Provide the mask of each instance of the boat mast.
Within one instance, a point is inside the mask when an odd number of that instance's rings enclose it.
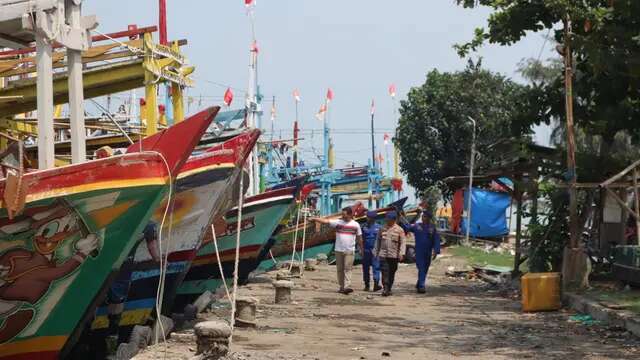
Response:
[[[255,33],[255,29],[253,8],[253,4],[249,3],[247,6],[247,14],[249,17],[251,37],[248,86],[246,106],[247,116],[247,126],[250,128],[256,128],[256,118],[258,110],[258,100],[256,95],[257,91],[257,59],[258,51]],[[250,195],[254,195],[259,193],[259,182],[258,153],[254,148],[249,158],[250,172],[250,181],[248,193]]]

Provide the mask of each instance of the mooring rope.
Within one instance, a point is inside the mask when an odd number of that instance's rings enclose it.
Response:
[[[289,265],[289,270],[291,273],[292,267],[293,269],[293,264],[296,252],[297,242],[297,237],[299,229],[300,217],[300,213],[302,209],[302,203],[298,209],[296,224],[296,225],[294,233],[294,239],[293,243],[291,261]]]
[[[308,211],[308,207],[306,206],[306,202],[305,200],[305,204],[303,212],[304,212],[303,229],[302,243],[301,256],[301,275],[304,271],[304,260],[305,262],[304,255],[306,237],[307,221]]]
[[[238,282],[238,278],[240,247],[240,242],[242,226],[242,217],[244,181],[244,177],[242,173],[240,175],[239,194],[238,203],[237,226],[235,257],[234,270],[233,277],[233,287],[231,307],[231,324],[230,322],[231,332],[229,338],[229,347],[231,347],[233,338],[233,333],[235,325],[235,317],[237,294]]]

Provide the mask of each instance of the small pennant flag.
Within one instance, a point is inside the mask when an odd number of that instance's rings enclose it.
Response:
[[[377,159],[379,164],[382,164],[384,162],[384,158],[382,154],[383,153],[379,153],[378,155],[378,159]]]
[[[299,89],[295,89],[293,92],[293,96],[296,102],[300,102],[301,100],[300,94],[298,90]]]
[[[395,98],[396,96],[396,88],[395,84],[390,84],[389,87],[389,95],[392,97],[390,98]]]
[[[227,89],[224,94],[224,98],[223,100],[226,106],[229,107],[231,104],[233,100],[233,93],[231,89],[232,88],[227,88]]]
[[[327,109],[327,108],[326,104],[322,104],[317,114],[316,113],[316,118],[321,121],[324,121]]]
[[[257,42],[258,41],[254,40],[251,45],[250,51],[253,52],[255,52],[257,54],[259,53],[259,49],[257,43]]]
[[[334,96],[334,94],[331,88],[328,88],[326,96],[327,101],[329,102],[333,100]]]
[[[253,3],[253,0],[244,0],[245,4],[246,7],[250,7]]]
[[[376,100],[372,99],[370,112],[372,116],[373,115],[375,114],[375,101]]]
[[[385,133],[383,137],[384,145],[389,145],[390,140],[390,136],[389,135]]]

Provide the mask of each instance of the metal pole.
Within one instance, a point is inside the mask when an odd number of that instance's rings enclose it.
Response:
[[[68,63],[69,106],[70,114],[71,147],[72,163],[81,163],[86,161],[86,132],[84,118],[84,106],[82,56],[82,52],[78,50],[67,49]],[[66,0],[66,18],[71,28],[78,29],[81,27],[81,5],[77,5],[75,1]]]
[[[294,138],[293,144],[294,148],[293,157],[293,168],[296,168],[298,165],[298,151],[297,153],[298,145],[298,134],[299,130],[298,125],[298,114],[299,116],[298,107],[298,101],[294,99],[295,103],[295,117],[293,133],[294,132],[293,136]]]
[[[37,64],[37,113],[38,135],[38,165],[39,169],[49,169],[55,167],[54,127],[53,120],[53,114],[54,106],[53,102],[52,55],[52,45],[41,32],[36,30],[35,36],[36,42]]]
[[[470,234],[472,206],[472,200],[473,178],[474,173],[475,153],[476,131],[476,121],[472,117],[468,116],[468,119],[472,122],[473,126],[472,142],[471,146],[470,161],[469,177],[468,196],[467,222],[466,237],[466,243],[469,244],[470,242]]]

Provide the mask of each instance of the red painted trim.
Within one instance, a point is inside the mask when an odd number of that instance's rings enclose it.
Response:
[[[237,166],[245,162],[256,143],[260,135],[260,131],[254,129],[242,133],[228,140],[221,144],[218,144],[209,148],[203,153],[196,156],[192,156],[179,171],[184,172],[202,167],[217,164],[231,163]]]
[[[121,181],[143,179],[163,178],[168,176],[166,167],[160,156],[154,153],[133,153],[77,164],[51,169],[31,172],[26,174],[23,179],[28,185],[28,196],[42,192],[51,191],[61,188],[84,185],[106,181]],[[1,179],[0,184],[0,198],[4,193],[6,179]]]
[[[194,259],[197,252],[197,250],[193,249],[189,250],[188,250],[173,252],[171,252],[168,257],[168,261],[171,262],[186,261],[190,261]]]
[[[202,136],[217,114],[221,107],[210,107],[173,126],[130,146],[127,150],[128,153],[132,152],[147,151],[158,151],[163,155],[167,162],[172,174],[177,175],[177,171],[182,168],[191,153],[200,140]]]
[[[121,38],[125,38],[142,35],[146,33],[150,33],[155,32],[158,30],[156,26],[151,26],[149,27],[137,28],[133,30],[129,30],[117,32],[109,34],[101,35],[97,35],[92,37],[92,42],[104,41],[109,39],[109,37],[115,39]],[[36,48],[34,47],[22,48],[24,49],[1,51],[0,53],[0,57],[9,57],[31,53],[36,53]],[[54,49],[63,47],[63,45],[57,42],[52,45]]]
[[[250,253],[259,250],[263,245],[249,245],[240,248],[240,254]],[[209,255],[197,256],[194,261],[208,260],[212,260],[217,263],[217,256],[214,252],[213,254],[207,254]],[[235,248],[220,252],[220,256],[221,260],[225,255],[235,254]]]

